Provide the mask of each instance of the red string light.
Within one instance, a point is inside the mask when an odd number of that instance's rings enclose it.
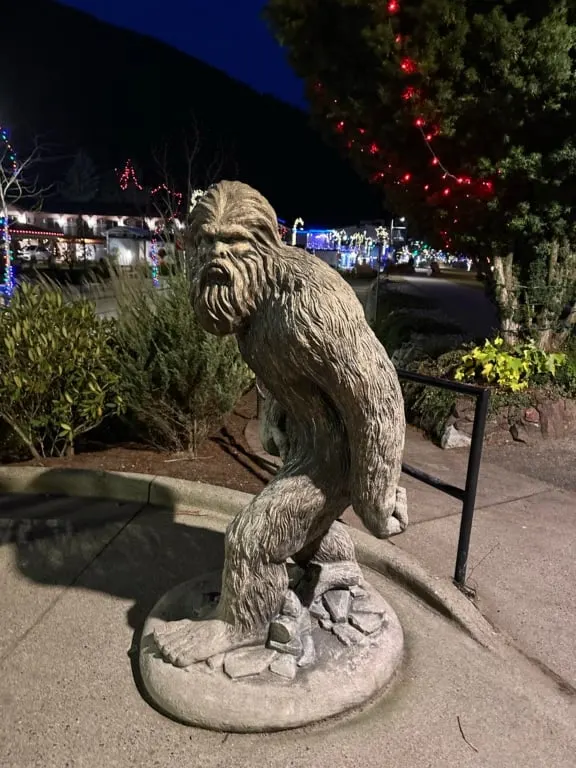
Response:
[[[431,156],[431,166],[441,171],[441,179],[444,183],[437,186],[429,183],[421,184],[430,204],[438,204],[458,189],[463,196],[470,199],[471,195],[463,188],[467,188],[480,199],[493,195],[494,189],[493,182],[489,180],[473,179],[464,174],[456,175],[445,166],[432,145],[433,140],[442,134],[439,125],[429,124],[424,116],[416,114],[413,125],[419,132]],[[383,153],[378,143],[369,136],[365,128],[356,128],[356,137],[351,136],[344,120],[340,119],[335,125],[336,132],[345,135],[347,148],[362,153],[368,152],[375,157],[381,157]],[[377,170],[370,178],[373,183],[391,183],[406,185],[412,182],[412,173],[394,172],[392,164],[388,162],[385,168]],[[409,56],[407,51],[401,49],[407,39],[402,35],[396,33],[395,42],[400,48],[399,68],[408,78],[419,73],[419,63]],[[422,98],[422,91],[413,84],[407,84],[401,94],[401,100],[407,104],[416,105]],[[401,10],[401,3],[396,0],[389,0],[386,7],[390,15],[398,15]],[[317,93],[325,92],[323,84],[318,82],[313,86]],[[338,105],[338,99],[332,99],[329,93],[325,93],[326,98],[334,105]],[[453,182],[457,187],[446,186],[446,182]]]
[[[119,184],[122,190],[125,192],[132,183],[138,190],[142,191],[143,187],[140,185],[131,159],[128,159],[122,172],[119,177]]]
[[[412,86],[408,86],[402,94],[402,100],[409,101],[420,97],[420,90]]]
[[[176,207],[174,213],[176,214],[178,211],[182,202],[183,194],[177,191],[171,189],[165,184],[160,184],[149,193],[153,196],[161,192],[165,192],[168,197],[172,197],[176,198]]]
[[[405,57],[401,60],[400,67],[405,74],[413,74],[417,72],[418,68],[416,62],[412,59],[408,57]]]

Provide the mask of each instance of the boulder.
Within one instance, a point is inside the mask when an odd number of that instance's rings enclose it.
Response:
[[[529,444],[531,440],[527,427],[521,422],[516,422],[510,426],[510,433],[514,441]]]
[[[441,440],[441,447],[446,450],[460,448],[469,448],[471,443],[471,437],[459,431],[452,424],[446,428]]]
[[[540,423],[543,437],[551,439],[562,437],[565,435],[566,430],[565,415],[566,417],[564,400],[553,401],[549,400],[538,405],[538,411],[540,418]]]
[[[366,635],[372,634],[382,627],[385,622],[383,615],[372,613],[351,613],[349,620],[350,624],[356,629]]]
[[[342,643],[346,646],[352,646],[361,643],[364,639],[364,635],[349,624],[338,623],[334,625],[332,632],[338,639]]]
[[[277,651],[282,654],[291,655],[300,658],[303,652],[303,647],[301,639],[298,637],[285,643],[280,642],[270,639],[268,640],[267,647],[272,650]]]
[[[475,399],[466,397],[458,397],[454,405],[453,410],[454,416],[458,419],[467,419],[473,422],[475,410]]]
[[[540,414],[536,408],[531,407],[524,410],[524,420],[529,423],[538,424],[540,423]]]
[[[279,676],[289,680],[293,680],[296,677],[297,667],[296,657],[289,655],[280,655],[274,659],[270,665],[270,671]]]
[[[576,399],[566,399],[565,402],[565,425],[567,430],[572,431],[576,430]]]
[[[348,618],[351,600],[351,595],[349,590],[333,590],[325,593],[323,598],[324,604],[328,611],[333,622],[337,623],[346,622]]]
[[[473,430],[473,422],[464,419],[460,419],[455,422],[454,427],[460,432],[471,437]]]

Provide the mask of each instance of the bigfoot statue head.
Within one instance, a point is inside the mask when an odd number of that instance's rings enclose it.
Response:
[[[236,333],[256,307],[269,283],[268,272],[275,253],[283,246],[279,236],[276,214],[266,199],[255,190],[243,183],[223,181],[210,188],[193,210],[190,235],[196,255],[195,262],[192,266],[194,307],[201,323],[207,331],[219,335]]]

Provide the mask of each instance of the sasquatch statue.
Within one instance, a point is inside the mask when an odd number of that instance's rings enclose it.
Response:
[[[287,559],[301,566],[341,563],[357,569],[352,541],[338,518],[350,504],[371,533],[381,539],[402,532],[408,523],[405,490],[399,487],[405,428],[403,401],[397,375],[387,354],[366,322],[363,309],[352,288],[322,260],[281,242],[275,212],[263,196],[244,183],[223,181],[212,187],[193,209],[190,235],[196,257],[192,266],[194,307],[201,324],[208,332],[218,335],[236,334],[241,354],[265,389],[268,420],[280,439],[283,464],[274,478],[228,526],[225,542],[225,560],[220,601],[212,614],[200,620],[174,621],[154,637],[163,657],[180,668],[238,647],[265,642],[271,622],[279,612],[288,589]]]

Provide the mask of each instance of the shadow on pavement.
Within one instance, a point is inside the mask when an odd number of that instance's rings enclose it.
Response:
[[[163,594],[177,584],[222,567],[224,554],[223,534],[201,527],[201,513],[189,512],[200,522],[200,526],[183,524],[175,519],[174,503],[170,500],[168,491],[162,507],[152,507],[145,502],[123,502],[102,498],[76,496],[70,497],[40,491],[48,487],[57,487],[59,470],[47,470],[24,494],[7,493],[0,482],[0,577],[3,583],[3,609],[9,616],[11,599],[23,599],[18,573],[35,584],[69,587],[79,590],[97,591],[133,603],[127,612],[127,621],[137,638],[148,613]],[[133,481],[142,483],[142,498],[147,498],[147,479]],[[5,555],[9,548],[14,555]],[[11,581],[15,587],[11,595]]]

